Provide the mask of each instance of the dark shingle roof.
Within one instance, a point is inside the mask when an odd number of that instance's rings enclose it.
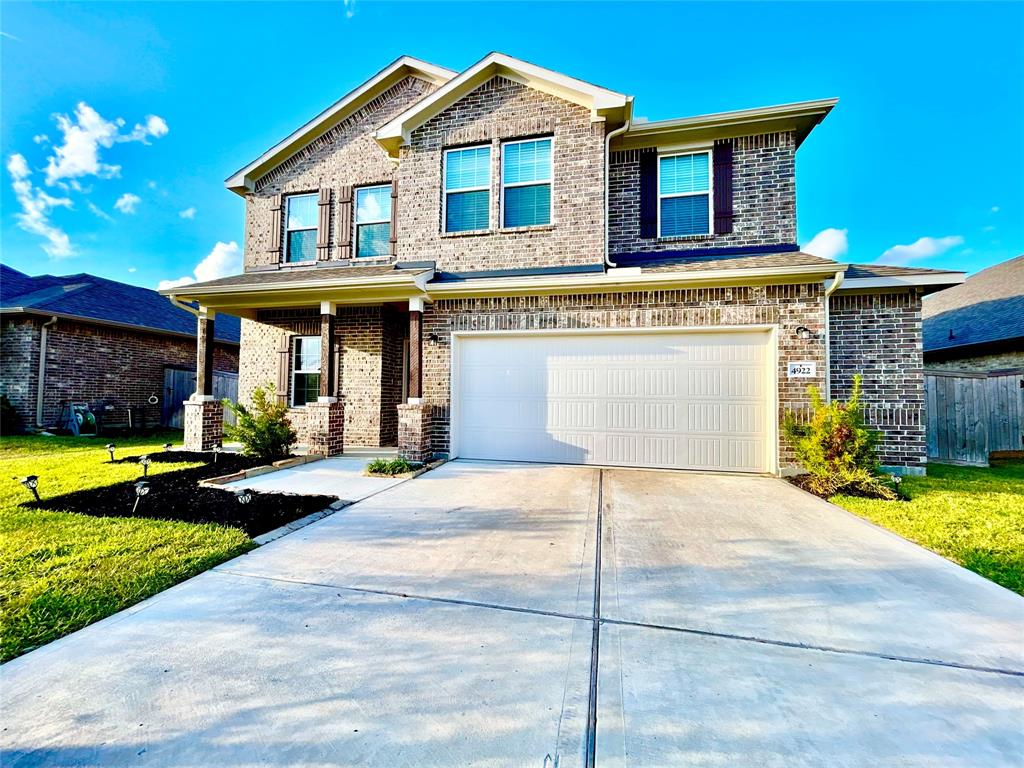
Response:
[[[171,304],[167,298],[152,290],[82,273],[68,276],[47,275],[32,277],[0,264],[0,312],[22,311],[43,314],[51,313],[90,321],[123,324],[149,330],[194,336],[196,332],[196,320],[192,314]],[[240,320],[236,317],[221,314],[215,318],[215,337],[222,342],[240,343]]]
[[[670,262],[656,263],[642,266],[643,272],[688,271],[698,271],[798,266],[827,266],[834,263],[837,269],[841,266],[834,261],[803,252],[784,252],[775,254],[741,255],[707,255],[674,259]]]
[[[924,347],[926,351],[931,351],[992,342],[1024,337],[1024,254],[984,270],[968,278],[964,283],[925,298],[922,311]]]
[[[948,270],[943,270],[914,267],[905,267],[876,264],[850,264],[844,276],[848,279],[873,278],[880,277],[903,277],[913,275],[919,275],[962,274]]]
[[[311,266],[286,269],[251,272],[183,286],[179,291],[184,295],[194,294],[198,290],[209,288],[234,287],[243,288],[272,286],[309,280],[319,280],[330,281],[399,274],[415,275],[426,270],[397,269],[392,265],[380,265],[378,266],[333,266],[329,267]]]

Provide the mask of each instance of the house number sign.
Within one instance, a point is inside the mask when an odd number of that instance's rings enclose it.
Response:
[[[788,362],[788,378],[812,378],[816,376],[816,362]]]

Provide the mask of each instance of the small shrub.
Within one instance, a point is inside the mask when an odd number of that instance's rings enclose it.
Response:
[[[289,454],[290,447],[296,442],[297,436],[288,417],[288,409],[286,404],[277,401],[275,387],[269,384],[264,388],[259,386],[252,392],[252,409],[225,399],[224,404],[236,417],[236,425],[225,425],[225,433],[229,440],[241,442],[243,448],[243,454],[271,461],[286,458]]]
[[[24,426],[21,417],[11,402],[6,395],[0,395],[0,435],[9,435],[20,434],[23,430]]]
[[[812,385],[807,388],[814,411],[808,424],[798,421],[793,413],[787,411],[783,424],[784,435],[794,449],[798,461],[809,474],[799,483],[808,490],[825,498],[839,493],[885,499],[897,499],[896,491],[878,476],[879,468],[876,456],[879,434],[866,426],[860,401],[861,393],[861,378],[858,374],[854,379],[850,398],[845,404],[836,400],[826,404],[817,388]]]
[[[419,468],[420,464],[412,463],[403,458],[388,459],[382,458],[375,458],[367,466],[367,470],[368,474],[394,476],[411,472]]]

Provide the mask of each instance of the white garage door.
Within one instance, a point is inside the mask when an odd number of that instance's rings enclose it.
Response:
[[[760,472],[771,470],[769,402],[773,372],[767,332],[648,333],[497,336],[467,336],[458,338],[454,384],[454,453],[465,458]]]

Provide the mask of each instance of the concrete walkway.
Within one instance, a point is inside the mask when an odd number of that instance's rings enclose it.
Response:
[[[333,495],[348,501],[357,501],[402,482],[402,479],[368,477],[363,474],[371,456],[329,458],[227,484],[226,488],[247,488],[262,492]]]
[[[678,765],[856,766],[1017,765],[1024,754],[1024,599],[774,479],[532,465],[456,462],[385,491],[3,667],[3,766],[69,765],[232,766],[659,766]]]

